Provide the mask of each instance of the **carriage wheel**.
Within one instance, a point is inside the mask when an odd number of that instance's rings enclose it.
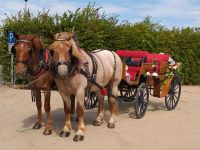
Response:
[[[168,110],[172,110],[175,109],[179,101],[181,92],[181,82],[179,78],[178,77],[174,77],[170,85],[170,87],[168,93],[168,94],[165,98],[165,103]]]
[[[87,94],[86,94],[84,102],[84,105],[86,109],[90,109],[95,107],[97,103],[98,99],[95,93],[93,92],[90,93],[90,98],[87,97]]]
[[[127,89],[127,90],[124,94],[125,97],[134,97],[135,95],[136,89],[134,88],[131,88]]]
[[[130,98],[131,97],[135,97],[136,88],[130,87],[126,82],[122,82],[121,84],[120,82],[120,93],[122,97],[126,97]]]
[[[148,87],[146,83],[142,83],[137,89],[137,90],[135,98],[135,110],[136,118],[138,119],[142,118],[145,114],[147,109],[147,107],[149,100],[149,91]]]

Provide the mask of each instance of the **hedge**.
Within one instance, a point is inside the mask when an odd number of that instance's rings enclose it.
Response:
[[[1,28],[0,41],[0,63],[3,67],[2,77],[6,81],[10,81],[10,56],[7,51],[8,47],[7,42],[7,35],[8,31],[15,31],[20,34],[35,33],[39,34],[48,48],[50,41],[47,37],[48,32],[72,31],[73,27],[77,35],[80,47],[88,50],[101,49],[117,50],[118,49],[139,49],[146,50],[157,53],[161,52],[168,53],[177,61],[182,63],[182,69],[181,76],[184,84],[200,84],[200,28],[174,28],[170,29],[157,23],[153,23],[150,17],[146,17],[142,22],[134,23],[135,24],[125,21],[119,24],[117,15],[108,16],[104,13],[100,13],[100,9],[90,5],[82,9],[78,8],[75,12],[67,11],[60,15],[50,15],[48,11],[40,12],[36,15],[34,15],[29,11],[21,11],[11,17],[7,17],[7,19],[3,20],[3,24]]]

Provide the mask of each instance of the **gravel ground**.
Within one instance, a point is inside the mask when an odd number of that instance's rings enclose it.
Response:
[[[150,97],[150,103],[145,117],[141,119],[135,119],[133,104],[119,104],[119,113],[116,117],[116,129],[107,129],[108,114],[109,115],[106,101],[105,123],[99,127],[95,127],[91,124],[95,118],[97,111],[96,107],[95,109],[85,111],[85,140],[76,144],[73,140],[77,123],[72,120],[73,129],[69,138],[60,138],[59,134],[64,124],[64,114],[62,101],[57,91],[52,93],[51,106],[52,110],[51,112],[53,119],[53,134],[49,136],[43,136],[44,123],[40,130],[33,130],[32,127],[36,120],[36,109],[35,104],[31,102],[30,91],[28,90],[22,90],[10,88],[6,86],[0,85],[0,150],[53,150],[57,149],[77,150],[75,149],[84,150],[106,150],[110,149],[121,150],[170,150],[200,150],[200,86],[182,86],[182,93],[180,101],[176,109],[172,111],[167,111],[165,107],[164,98],[158,98]],[[43,113],[43,119],[45,123],[45,113]]]

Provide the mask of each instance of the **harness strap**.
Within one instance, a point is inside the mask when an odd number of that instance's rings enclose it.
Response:
[[[103,89],[104,87],[100,85],[96,82],[96,80],[91,79],[91,83],[95,84],[98,88]],[[80,72],[80,73],[86,77],[87,79],[87,72],[85,72],[85,71],[81,69]]]
[[[90,95],[90,92],[92,84],[93,82],[95,85],[96,81],[97,67],[97,63],[96,59],[89,51],[85,51],[87,55],[91,58],[93,66],[92,73],[90,76],[89,66],[88,62],[84,63],[84,67],[86,72],[85,73],[85,78],[86,76],[88,83],[87,88],[86,92],[87,90],[87,96],[89,99]],[[100,88],[98,85],[97,86]]]
[[[102,95],[106,95],[107,93],[107,91],[103,91],[105,90],[105,88],[97,83],[96,81],[92,80],[92,83],[102,90],[103,90],[102,92],[106,92],[104,94],[102,93]],[[80,73],[86,77],[87,79],[87,73],[83,70],[81,68]],[[115,98],[116,99],[118,99],[118,97],[117,97],[110,92],[108,96],[111,96]]]
[[[48,61],[49,59],[49,55],[47,50],[45,50],[44,54],[45,52],[44,57],[41,63],[40,62],[36,70],[37,71],[35,71],[32,73],[29,71],[32,81],[33,80],[37,78],[39,77],[37,76],[39,76],[47,70],[49,69]]]
[[[88,57],[89,55],[92,61],[93,65],[93,66],[92,77],[91,75],[92,80],[96,80],[97,68],[97,63],[96,59],[89,51],[85,51],[88,55]]]

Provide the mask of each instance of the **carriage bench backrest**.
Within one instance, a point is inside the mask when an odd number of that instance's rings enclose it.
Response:
[[[124,61],[125,65],[126,64],[128,68],[126,69],[128,73],[129,73],[131,77],[130,80],[136,80],[137,76],[139,73],[141,68],[141,64],[147,60],[148,53],[147,51],[135,50],[134,51],[130,50],[117,50],[116,53],[121,57],[125,57],[127,59],[128,57],[128,61]]]
[[[161,63],[168,63],[168,62],[170,55],[166,54],[157,54],[151,53],[153,54],[149,53],[147,57],[147,61],[145,62],[150,63],[151,63],[156,65],[155,69],[156,70],[154,71],[158,73],[160,69],[161,65]]]

